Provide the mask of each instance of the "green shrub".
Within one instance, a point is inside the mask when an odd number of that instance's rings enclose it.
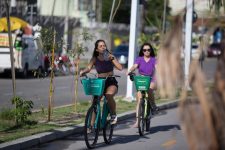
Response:
[[[28,120],[28,116],[31,115],[32,111],[31,110],[33,107],[33,102],[30,100],[26,100],[20,97],[16,97],[18,96],[12,98],[12,104],[14,104],[15,105],[14,112],[16,122],[17,126],[19,124],[25,124]]]
[[[12,109],[8,108],[3,108],[0,113],[0,119],[5,120],[13,120],[14,118],[14,114]]]

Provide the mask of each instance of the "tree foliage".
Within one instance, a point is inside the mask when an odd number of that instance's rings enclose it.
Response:
[[[82,32],[78,32],[74,33],[75,37],[77,38],[74,43],[74,48],[68,51],[69,56],[70,56],[74,59],[79,59],[81,54],[82,55],[84,56],[84,53],[88,51],[88,47],[85,46],[85,43],[89,41],[92,41],[94,37],[87,28],[84,28]]]
[[[162,23],[164,6],[164,0],[145,0],[143,3],[145,11],[144,21],[145,21],[144,24],[148,26],[154,26],[159,28]],[[128,24],[130,23],[131,7],[131,1],[129,0],[122,0],[119,8],[117,12],[113,21],[115,23],[123,23]],[[102,18],[103,22],[108,22],[109,20],[111,9],[113,1],[103,0],[102,3]],[[168,17],[170,14],[171,9],[168,6],[168,0],[167,2],[166,13]],[[115,2],[115,8],[118,4],[118,1]]]
[[[223,7],[225,11],[225,0],[208,0],[209,3],[209,7],[211,11],[214,7],[214,13],[217,15],[221,14],[220,13],[220,9]]]
[[[144,3],[145,15],[145,22],[147,26],[154,26],[160,28],[162,24],[164,8],[164,0],[146,0],[146,3]],[[168,0],[167,1],[166,12],[167,18],[170,14],[171,9],[168,5]]]
[[[122,23],[129,24],[130,22],[130,15],[131,5],[131,1],[129,0],[122,0],[119,8],[118,11],[117,11],[114,19],[113,22],[118,23]],[[102,0],[102,21],[104,22],[108,22],[110,17],[110,13],[112,8],[113,2],[112,0],[111,1],[107,0]],[[119,2],[120,1],[116,0],[115,2],[115,6],[114,10],[115,9]]]
[[[48,27],[46,28],[42,28],[41,33],[42,46],[44,53],[48,54],[49,52],[50,54],[53,48],[54,34],[54,28],[52,27]],[[63,39],[61,38],[60,40],[56,42],[54,46],[55,50],[58,50],[62,48],[62,46],[64,43]]]

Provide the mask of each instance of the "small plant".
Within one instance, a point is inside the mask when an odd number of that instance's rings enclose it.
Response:
[[[77,39],[74,44],[75,47],[69,51],[69,55],[70,55],[74,63],[75,62],[76,62],[75,67],[76,65],[76,71],[74,76],[75,80],[74,87],[74,98],[73,100],[75,111],[78,109],[76,107],[77,103],[77,99],[78,81],[80,66],[80,56],[83,55],[84,57],[84,53],[88,51],[88,49],[85,45],[86,42],[88,41],[92,41],[94,37],[93,34],[92,36],[88,30],[89,29],[84,28],[82,32],[79,32],[75,33]]]
[[[44,114],[45,112],[44,106],[45,105],[41,104],[41,113]]]
[[[20,97],[16,97],[18,96],[12,98],[12,104],[15,105],[14,112],[16,123],[17,125],[21,124],[25,124],[28,120],[28,116],[32,114],[31,108],[32,110],[33,106],[33,102],[30,100],[26,100]]]
[[[12,110],[12,109],[7,108],[3,108],[0,113],[0,119],[7,120],[12,120],[14,118],[14,114]]]

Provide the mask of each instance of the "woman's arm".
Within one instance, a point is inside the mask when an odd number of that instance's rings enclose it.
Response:
[[[109,58],[114,65],[118,70],[122,71],[123,67],[122,66],[115,57],[116,56],[114,56],[111,54],[110,53]]]
[[[138,67],[138,64],[134,64],[130,69],[128,69],[127,75],[131,72],[135,71]]]
[[[84,76],[83,75],[90,72],[93,67],[93,66],[95,63],[95,59],[96,58],[92,57],[88,65],[85,69],[80,71],[80,76]]]

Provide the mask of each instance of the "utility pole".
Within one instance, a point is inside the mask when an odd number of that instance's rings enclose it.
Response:
[[[4,6],[3,1],[0,1],[0,19],[3,15],[3,11],[5,7],[4,8],[3,4]]]
[[[96,22],[102,22],[102,0],[95,0],[97,1],[96,4]]]
[[[137,48],[137,25],[138,9],[138,0],[132,0],[131,9],[130,29],[129,44],[129,49],[128,60],[129,58],[128,65],[128,69],[132,67],[134,63],[135,56],[135,52]],[[128,76],[127,79],[127,89],[126,98],[127,98],[131,100],[133,99],[133,85]]]
[[[11,25],[9,11],[9,6],[7,1],[5,1],[6,12],[7,18],[8,35],[9,39],[10,55],[11,65],[12,81],[13,89],[13,97],[17,96],[16,95],[16,87],[15,72],[14,62],[13,47],[12,37],[11,30]]]
[[[63,44],[64,42],[62,49],[62,55],[65,55],[67,53],[66,49],[67,51],[68,41],[68,28],[69,22],[68,24],[69,20],[69,10],[70,0],[67,0],[66,12],[66,16],[64,20],[64,40]]]
[[[189,71],[191,55],[192,36],[192,27],[193,11],[193,0],[187,0],[186,3],[186,21],[185,26],[186,24],[185,29],[185,50],[184,67],[185,83],[185,87],[188,91],[190,88],[189,83],[188,78],[189,80]]]
[[[140,35],[140,33],[144,33],[145,24],[144,20],[145,16],[145,6],[144,5],[145,1],[144,0],[140,0],[139,3],[139,10],[138,8],[139,12],[139,17],[137,19],[139,20],[136,22],[139,22],[138,30],[138,32],[139,30],[138,35]]]
[[[53,2],[51,14],[51,19],[53,26],[54,26],[54,13],[56,0],[53,0]],[[54,27],[54,28],[55,28],[56,27]]]
[[[167,0],[164,0],[164,5],[163,18],[162,28],[162,32],[165,33],[166,29],[166,25],[165,27],[166,23],[166,10],[167,4]]]

